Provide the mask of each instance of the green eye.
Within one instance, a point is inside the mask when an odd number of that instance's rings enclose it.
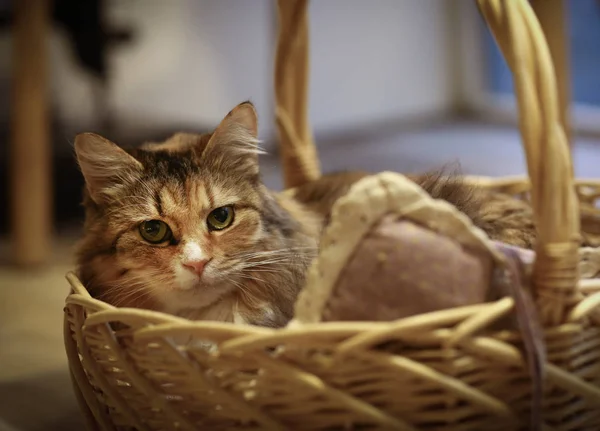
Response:
[[[150,220],[142,222],[139,226],[139,232],[143,239],[152,244],[157,244],[162,243],[171,239],[172,237],[172,232],[169,226],[165,223],[159,220]]]
[[[229,206],[225,206],[216,209],[211,212],[207,218],[207,225],[210,230],[222,230],[228,227],[232,224],[234,217],[234,212],[233,207]]]

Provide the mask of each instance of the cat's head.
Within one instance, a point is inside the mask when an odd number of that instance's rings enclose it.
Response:
[[[252,105],[247,102],[239,105],[228,114],[211,135],[178,134],[162,143],[150,144],[128,151],[95,134],[80,134],[75,139],[75,151],[86,183],[87,195],[85,201],[87,211],[85,237],[80,247],[79,260],[81,276],[93,290],[95,286],[101,289],[93,294],[116,305],[161,308],[201,307],[209,304],[241,282],[238,275],[253,262],[252,258],[262,251],[269,226],[265,226],[264,211],[266,192],[260,181],[258,163],[257,117]]]

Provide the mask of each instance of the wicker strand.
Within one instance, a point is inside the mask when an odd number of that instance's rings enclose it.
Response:
[[[148,379],[137,370],[128,354],[127,350],[120,346],[114,337],[109,325],[99,325],[96,329],[101,335],[106,344],[111,350],[119,364],[127,374],[133,385],[150,399],[155,408],[159,408],[168,420],[172,421],[173,426],[190,431],[194,431],[196,426],[175,407],[159,392],[155,389]]]
[[[76,312],[80,314],[76,320],[82,323],[78,329],[77,327],[74,335],[81,355],[81,363],[95,379],[98,386],[105,395],[111,399],[117,404],[120,411],[129,421],[129,422],[135,426],[137,430],[146,431],[150,430],[143,421],[143,419],[132,409],[130,405],[118,390],[112,387],[107,376],[105,376],[100,366],[96,363],[95,359],[89,349],[85,334],[83,323],[84,319],[82,315],[84,311],[83,309],[76,309]]]
[[[325,394],[332,399],[336,400],[342,405],[346,405],[365,418],[378,424],[385,427],[384,429],[402,431],[417,431],[410,424],[398,418],[393,417],[381,410],[348,393],[339,390],[323,381],[319,377],[309,373],[298,367],[286,362],[276,360],[263,354],[260,358],[260,362],[264,369],[283,374],[288,377],[293,377],[295,381],[308,388],[315,389]]]
[[[63,330],[66,353],[68,358],[77,358],[77,360],[70,361],[69,366],[70,375],[77,401],[83,414],[87,427],[89,431],[102,431],[115,430],[106,412],[99,406],[93,389],[90,384],[82,363],[79,359],[78,346],[71,331],[69,318],[72,312],[67,305],[64,312]],[[78,308],[76,312],[82,312],[84,308]]]
[[[309,71],[308,0],[278,0],[279,30],[275,66],[275,86],[276,108],[275,114],[279,135],[279,147],[284,176],[284,183],[286,188],[294,187],[315,179],[320,176],[320,168],[316,150],[308,120],[308,79]]]
[[[373,363],[383,366],[397,368],[399,372],[406,371],[425,381],[429,380],[433,382],[440,388],[446,389],[453,393],[458,397],[478,406],[482,410],[501,417],[517,421],[513,414],[505,403],[497,400],[455,378],[447,376],[423,364],[407,358],[399,356],[391,357],[388,355],[373,351],[369,351],[365,356]]]
[[[215,403],[223,401],[254,420],[264,429],[275,431],[279,430],[283,431],[287,428],[275,420],[263,411],[247,404],[244,400],[237,397],[233,394],[213,383],[209,381],[206,376],[188,356],[162,338],[157,340],[166,350],[171,352],[171,358],[183,368],[191,378],[191,384],[199,387],[210,387],[213,392],[215,399]]]

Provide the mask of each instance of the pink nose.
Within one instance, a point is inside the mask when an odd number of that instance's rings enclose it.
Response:
[[[184,267],[195,273],[199,276],[202,274],[206,265],[209,261],[209,259],[206,259],[202,260],[193,260],[182,263]]]

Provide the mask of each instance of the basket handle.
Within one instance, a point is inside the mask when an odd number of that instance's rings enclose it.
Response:
[[[292,188],[318,178],[320,174],[320,166],[308,119],[309,40],[308,11],[308,0],[278,0],[279,31],[275,61],[275,75],[274,79],[276,104],[275,113],[276,124],[279,132],[279,147],[284,177],[285,188]]]
[[[578,300],[577,282],[578,253],[580,229],[579,209],[575,191],[572,161],[565,132],[561,123],[556,79],[550,53],[543,32],[532,8],[527,0],[477,0],[477,4],[505,58],[513,75],[519,114],[519,128],[526,155],[528,171],[531,184],[531,200],[538,232],[533,279],[540,317],[546,325],[557,325],[564,322],[568,311]]]

